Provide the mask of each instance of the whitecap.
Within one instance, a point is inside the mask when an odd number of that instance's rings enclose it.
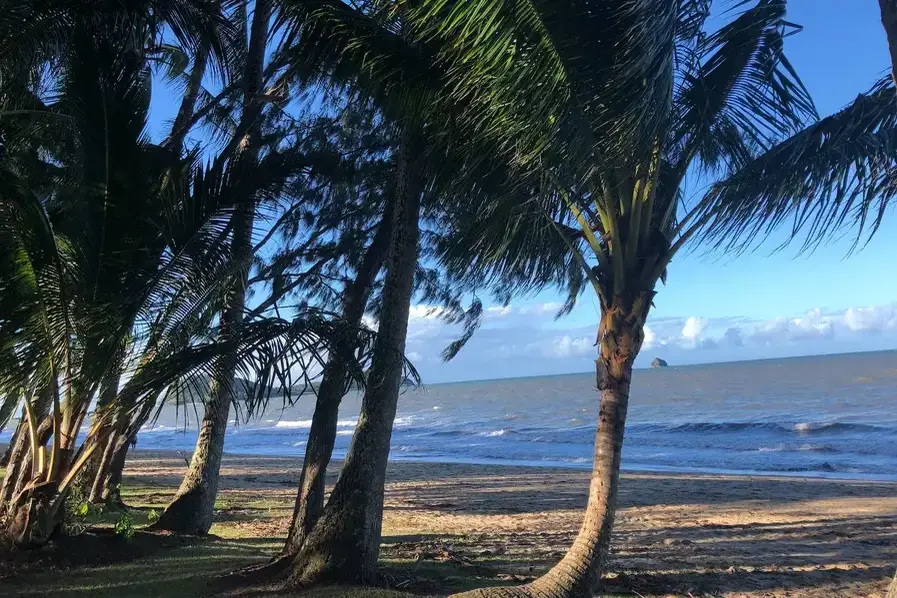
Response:
[[[283,421],[278,421],[275,425],[276,428],[310,428],[312,420],[281,420]]]

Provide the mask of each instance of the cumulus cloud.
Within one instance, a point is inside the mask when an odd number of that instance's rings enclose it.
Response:
[[[646,325],[644,329],[643,349],[649,349],[653,347],[657,339],[656,334],[651,327]]]
[[[891,305],[886,306],[864,307],[858,307],[850,308],[845,312],[843,317],[845,325],[853,332],[878,332],[889,330],[897,329],[897,306]]]
[[[707,328],[708,320],[704,318],[692,316],[687,318],[681,332],[681,336],[685,341],[691,343],[694,347],[699,343],[702,332]]]
[[[552,355],[559,357],[576,356],[588,354],[594,351],[593,342],[587,337],[574,338],[569,335],[564,335],[556,339],[552,345]]]
[[[485,307],[483,325],[453,362],[445,365],[440,358],[442,349],[460,334],[460,326],[447,324],[431,306],[420,305],[412,307],[407,348],[409,357],[419,366],[426,381],[546,374],[590,370],[595,354],[596,325],[590,322],[590,316],[554,321],[559,304],[547,302],[527,305],[489,306]],[[646,366],[654,356],[660,356],[676,364],[841,351],[897,346],[897,309],[896,305],[854,307],[837,311],[815,309],[799,315],[786,314],[765,320],[753,319],[744,316],[706,317],[699,315],[651,318],[644,330],[643,352],[638,363]],[[583,325],[565,325],[573,319]]]
[[[808,312],[802,316],[789,318],[781,317],[763,322],[756,326],[751,333],[750,339],[765,344],[831,338],[834,333],[834,322],[832,316],[823,314],[822,310],[817,308]]]

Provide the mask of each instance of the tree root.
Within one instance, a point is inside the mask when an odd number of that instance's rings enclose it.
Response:
[[[293,555],[279,555],[270,561],[260,565],[252,565],[220,576],[211,582],[212,590],[221,591],[261,584],[285,582],[289,571],[289,566],[292,561]]]

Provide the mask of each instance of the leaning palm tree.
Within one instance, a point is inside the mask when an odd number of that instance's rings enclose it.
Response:
[[[709,3],[680,2],[676,32],[674,87],[670,117],[655,133],[652,144],[627,155],[597,155],[585,162],[585,176],[557,158],[568,158],[569,147],[544,151],[528,202],[515,204],[522,218],[532,213],[532,205],[540,205],[546,227],[555,229],[577,258],[602,305],[597,341],[596,382],[601,393],[593,473],[585,519],[572,548],[558,565],[528,586],[474,591],[469,596],[589,596],[597,585],[610,542],[633,363],[641,347],[644,323],[655,296],[657,282],[666,280],[667,269],[675,254],[695,237],[732,250],[746,247],[785,222],[792,222],[792,233],[816,243],[841,225],[870,223],[874,230],[893,192],[895,116],[893,90],[878,86],[839,113],[817,122],[812,102],[783,52],[784,37],[797,29],[785,21],[785,2],[761,0],[712,34],[703,34]],[[488,223],[458,232],[456,255],[473,248],[493,265],[492,276],[503,277],[526,251],[522,223],[513,221],[498,238]],[[437,28],[448,22],[459,44],[474,13],[451,6],[449,16],[439,12],[427,14]],[[709,183],[702,198],[690,206],[681,188],[686,177],[701,176]],[[572,39],[559,37],[560,29],[552,29],[553,39],[562,49],[579,47]],[[568,76],[571,91],[589,88]]]
[[[540,51],[538,26],[500,40],[507,46],[492,54],[493,62],[468,82],[463,48],[453,42],[453,32],[431,36],[417,28],[413,2],[372,2],[357,7],[326,0],[293,4],[299,26],[294,64],[316,76],[320,75],[372,100],[397,129],[396,177],[392,232],[388,256],[378,339],[362,410],[347,460],[334,491],[294,559],[291,580],[303,584],[324,580],[371,582],[376,576],[386,464],[400,383],[401,359],[417,261],[421,194],[437,189],[447,197],[454,192],[436,185],[449,177],[441,168],[451,162],[455,181],[461,186],[478,186],[467,174],[488,172],[493,154],[504,164],[523,163],[535,156],[553,136],[563,136],[575,119],[549,117],[540,122],[521,118],[538,107],[559,114],[568,97],[558,98],[555,76],[541,55],[532,60],[531,50]],[[672,43],[672,10],[656,14],[648,3],[620,3],[618,11],[599,9],[593,22],[601,40],[590,47],[600,65],[589,74],[590,80],[608,88],[643,89],[658,68],[671,61],[667,47]],[[665,95],[662,87],[651,86],[637,100],[614,105],[612,92],[590,105],[589,122],[617,134],[602,137],[608,147],[644,142],[642,132],[652,126],[639,118],[644,108]],[[503,78],[498,65],[529,68],[534,98],[502,96],[516,75]],[[650,38],[634,34],[651,25],[669,29],[669,37]],[[621,61],[602,60],[624,45],[631,50]],[[487,91],[474,87],[480,76],[495,85]],[[475,91],[466,94],[459,83]]]

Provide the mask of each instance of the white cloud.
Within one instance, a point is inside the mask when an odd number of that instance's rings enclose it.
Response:
[[[741,316],[725,317],[684,316],[651,318],[644,331],[643,350],[637,363],[644,367],[657,355],[675,364],[869,349],[897,347],[897,304],[893,305],[854,307],[837,311],[815,309],[799,315],[783,314],[779,317],[761,320]],[[407,348],[409,357],[419,366],[426,381],[546,374],[589,370],[596,351],[594,345],[596,326],[581,318],[582,325],[566,325],[554,321],[557,304],[547,302],[523,306],[490,306],[486,308],[484,324],[454,361],[445,366],[441,359],[441,350],[460,334],[461,328],[441,320],[431,306],[420,305],[412,307]]]
[[[821,309],[817,308],[808,312],[804,316],[789,318],[781,317],[766,321],[756,326],[750,335],[751,339],[767,345],[777,343],[830,338],[834,335],[834,325],[832,316],[824,315]]]
[[[510,305],[506,306],[494,305],[486,308],[485,312],[487,317],[490,316],[501,318],[510,315],[512,311],[512,307]]]
[[[644,349],[649,349],[653,347],[657,339],[656,334],[651,327],[646,325],[643,330],[644,336],[642,347]]]
[[[698,346],[702,332],[707,328],[709,321],[704,318],[692,316],[692,317],[687,318],[681,332],[683,339],[692,346]]]
[[[564,357],[584,355],[594,350],[594,342],[587,337],[574,338],[569,335],[565,335],[556,339],[551,346],[551,355],[559,357]]]
[[[865,307],[859,307],[849,308],[844,314],[844,323],[852,332],[878,332],[897,328],[897,308],[891,304],[887,306]]]

